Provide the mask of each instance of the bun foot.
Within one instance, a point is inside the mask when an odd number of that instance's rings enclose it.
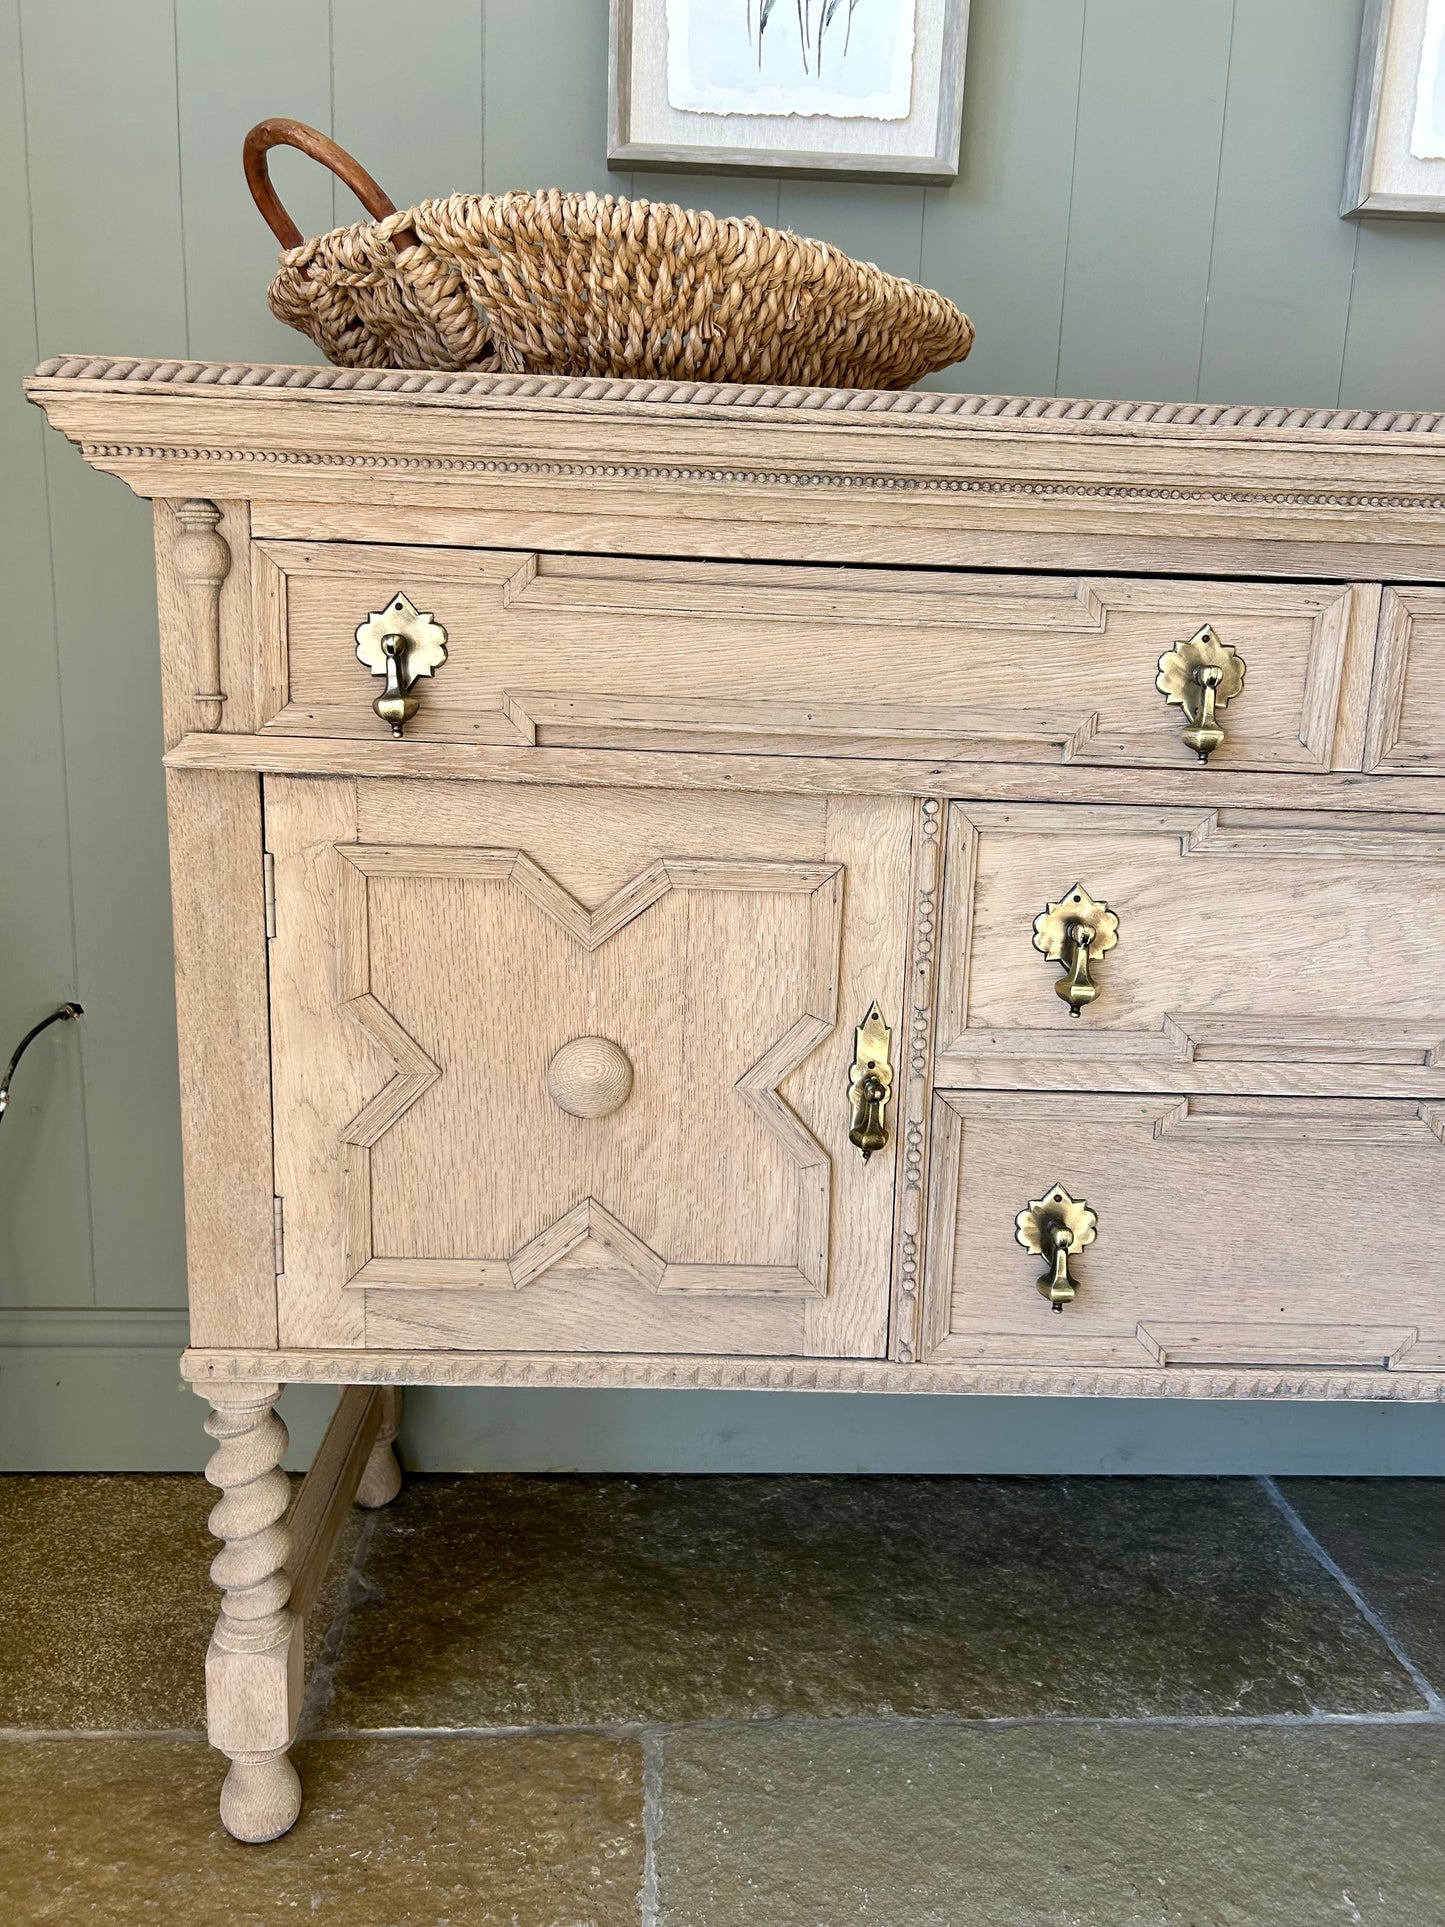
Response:
[[[286,1833],[296,1821],[302,1805],[301,1785],[296,1771],[285,1751],[239,1754],[232,1759],[220,1796],[220,1817],[225,1828],[236,1840],[250,1844],[268,1842]]]
[[[390,1442],[379,1441],[373,1448],[357,1487],[356,1503],[363,1508],[374,1509],[387,1506],[401,1490],[402,1478],[400,1467]]]
[[[383,1508],[396,1497],[401,1488],[402,1476],[393,1443],[398,1433],[401,1415],[401,1396],[398,1389],[389,1387],[382,1390],[382,1421],[374,1444],[356,1490],[355,1504],[367,1509]]]

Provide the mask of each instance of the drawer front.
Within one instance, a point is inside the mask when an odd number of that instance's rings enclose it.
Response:
[[[1155,687],[1160,657],[1207,626],[1246,664],[1244,684],[1218,716],[1225,733],[1211,766],[1310,772],[1359,761],[1363,717],[1347,717],[1345,660],[1355,596],[1347,586],[986,575],[953,571],[734,564],[271,541],[256,544],[257,623],[267,654],[267,727],[292,733],[371,737],[385,732],[370,708],[382,685],[356,658],[355,631],[404,597],[447,631],[447,660],[424,680],[409,736],[489,744],[891,756],[1198,769],[1184,736],[1185,714]]]
[[[1060,1095],[979,1091],[936,1095],[932,1163],[933,1230],[924,1309],[923,1355],[936,1361],[1000,1359],[1083,1367],[1095,1365],[1350,1365],[1387,1371],[1438,1368],[1445,1356],[1445,1276],[1425,1206],[1445,1180],[1445,1114],[1420,1101]],[[1016,1240],[1016,1215],[1061,1190],[1094,1212],[1096,1235],[1069,1263],[1077,1296],[1057,1312],[1037,1287],[1046,1267]]]
[[[1438,774],[1445,771],[1445,589],[1386,587],[1383,596],[1367,735],[1366,768],[1387,773]]]
[[[1121,1079],[1137,1088],[1198,1088],[1215,1078],[1245,1091],[1276,1087],[1249,1081],[1265,1072],[1283,1086],[1324,1091],[1445,1092],[1445,829],[1422,818],[1362,820],[1300,813],[958,804],[949,810],[939,997],[937,1081],[943,1084],[1092,1079],[1106,1086]],[[1060,991],[1070,975],[1068,952],[1055,961],[1035,947],[1068,926],[1080,893],[1088,916],[1107,914],[1114,947],[1090,958],[1086,969],[1097,995],[1075,1015]]]
[[[906,802],[511,789],[487,784],[273,779],[265,785],[267,840],[275,871],[275,934],[270,942],[277,1178],[284,1214],[281,1344],[549,1351],[880,1356],[886,1341],[893,1152],[864,1161],[848,1140],[855,1031],[873,998],[899,1021],[913,808]]]

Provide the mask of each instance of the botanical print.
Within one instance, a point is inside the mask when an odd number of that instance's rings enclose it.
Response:
[[[1417,77],[1415,111],[1409,148],[1416,159],[1445,159],[1445,0],[1428,0],[1420,64]]]
[[[905,120],[911,109],[916,0],[666,0],[668,103],[677,110],[720,115],[824,116],[843,119]]]

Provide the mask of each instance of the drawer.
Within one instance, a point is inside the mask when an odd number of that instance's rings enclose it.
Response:
[[[277,1188],[285,1231],[278,1294],[282,1346],[875,1356],[885,1349],[894,1155],[863,1158],[849,1141],[855,1034],[873,999],[899,1023],[913,807],[905,801],[563,790],[454,782],[267,779],[264,801],[276,907],[269,956]]]
[[[1438,774],[1445,771],[1445,589],[1385,587],[1383,595],[1367,733],[1366,768],[1388,773]]]
[[[924,1305],[923,1357],[938,1361],[992,1359],[1086,1365],[1348,1365],[1387,1371],[1439,1368],[1445,1353],[1445,1274],[1422,1200],[1437,1196],[1445,1175],[1445,1115],[1423,1102],[1113,1095],[1084,1097],[982,1091],[937,1094],[933,1118],[932,1229]],[[1096,1235],[1070,1264],[1078,1296],[1057,1312],[1036,1287],[1046,1267],[1016,1241],[1016,1215],[1061,1191],[1096,1214]]]
[[[255,545],[256,621],[267,655],[266,727],[295,733],[371,737],[383,730],[370,707],[381,686],[356,658],[355,630],[403,596],[446,630],[448,657],[422,689],[409,736],[493,744],[925,757],[967,760],[1199,768],[1183,738],[1184,714],[1155,688],[1159,658],[1209,625],[1247,667],[1242,689],[1219,715],[1225,734],[1213,767],[1305,772],[1359,759],[1358,732],[1342,715],[1345,655],[1355,594],[1346,586],[997,575],[938,570],[781,566],[269,541]]]
[[[946,1085],[1079,1080],[1138,1088],[1316,1089],[1362,1093],[1445,1092],[1445,828],[1432,819],[1158,808],[959,804],[949,806],[938,1008],[936,1081]],[[1035,948],[1036,920],[1052,906],[1055,936],[1079,893],[1107,909],[1115,944],[1087,964],[1097,997],[1076,1015],[1055,990],[1067,977],[1067,953],[1056,963]]]

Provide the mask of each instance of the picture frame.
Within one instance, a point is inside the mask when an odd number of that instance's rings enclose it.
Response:
[[[697,171],[788,173],[821,178],[947,183],[958,175],[969,0],[610,0],[608,158],[613,167]]]
[[[1366,0],[1341,210],[1342,216],[1445,216],[1445,0]]]

